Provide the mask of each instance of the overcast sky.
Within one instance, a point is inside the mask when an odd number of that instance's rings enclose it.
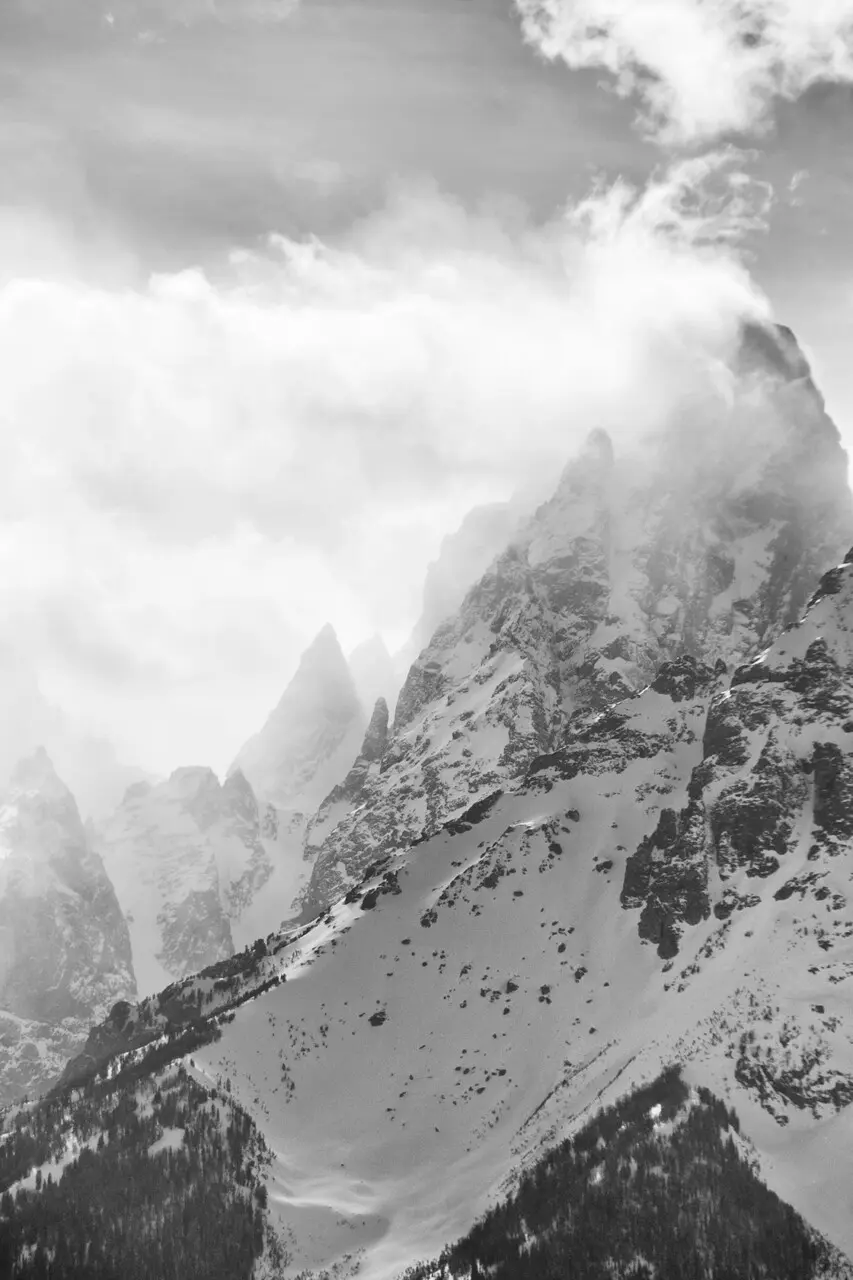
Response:
[[[688,333],[712,349],[726,341],[744,311],[771,312],[798,332],[844,437],[853,444],[851,180],[851,0],[515,0],[3,0],[0,22],[0,570],[8,677],[23,664],[36,670],[45,692],[88,726],[109,734],[127,760],[163,772],[185,762],[224,767],[277,699],[308,639],[329,619],[348,648],[375,629],[399,645],[416,618],[425,564],[472,503],[508,494],[517,481],[557,473],[578,434],[602,421],[618,433],[652,420],[680,393],[678,345]]]

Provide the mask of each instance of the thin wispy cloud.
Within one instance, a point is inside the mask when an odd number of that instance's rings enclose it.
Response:
[[[639,102],[642,130],[666,144],[700,144],[730,133],[754,133],[770,124],[776,99],[794,100],[817,82],[853,83],[853,0],[516,0],[526,39],[550,59],[561,59],[572,68],[598,68],[608,73],[615,92]]]

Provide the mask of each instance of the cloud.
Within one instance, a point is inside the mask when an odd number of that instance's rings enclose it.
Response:
[[[853,83],[853,0],[666,0],[516,0],[526,39],[550,59],[561,59],[574,68],[599,68],[607,72],[617,93],[639,100],[643,130],[667,144],[701,143],[731,133],[751,133],[768,127],[775,99],[797,99],[813,84],[823,81]]]
[[[270,708],[312,632],[330,617],[348,647],[378,627],[402,636],[418,612],[423,573],[442,536],[474,502],[508,495],[519,482],[549,486],[590,426],[605,424],[626,447],[718,378],[744,317],[768,314],[741,255],[742,241],[763,224],[768,193],[743,175],[740,154],[730,151],[676,165],[639,190],[622,183],[600,189],[546,226],[533,225],[518,213],[470,213],[434,189],[403,190],[334,244],[273,237],[263,251],[237,251],[217,269],[97,284],[86,261],[75,272],[72,253],[32,257],[32,273],[0,257],[0,599],[7,629],[37,659],[48,695],[114,738],[125,756],[157,770],[200,757],[222,767]]]

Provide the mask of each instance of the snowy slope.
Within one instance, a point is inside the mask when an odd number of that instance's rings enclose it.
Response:
[[[100,858],[89,845],[74,798],[56,774],[46,753],[42,749],[19,763],[0,799],[0,1102],[36,1088],[58,1076],[69,1055],[76,1052],[85,1039],[90,1025],[102,1019],[116,1000],[136,996],[127,927]]]
[[[543,1148],[671,1061],[684,1061],[690,1081],[707,1085],[736,1108],[769,1185],[841,1249],[853,1252],[853,986],[853,937],[848,790],[853,768],[853,562],[829,572],[802,623],[781,636],[757,662],[733,674],[685,657],[664,666],[652,685],[615,708],[580,719],[568,745],[536,761],[527,775],[382,866],[300,935],[276,935],[221,983],[202,974],[92,1038],[88,1053],[96,1058],[160,1032],[185,1009],[223,1007],[253,990],[216,1042],[193,1050],[194,1068],[209,1080],[225,1079],[262,1130],[277,1159],[269,1174],[270,1205],[293,1254],[292,1268],[389,1278],[458,1236]],[[748,839],[752,807],[780,797],[785,810]],[[650,845],[667,810],[688,842]],[[767,744],[785,779],[780,789],[768,783]],[[668,923],[668,930],[647,928],[649,904]],[[734,822],[733,794],[743,803],[744,825]]]
[[[640,456],[629,449],[617,453],[605,432],[593,432],[581,454],[569,463],[552,498],[540,507],[442,625],[412,666],[397,703],[393,728],[377,777],[328,833],[317,857],[305,903],[306,915],[322,909],[381,850],[392,850],[430,833],[477,798],[521,775],[534,757],[559,747],[576,712],[608,705],[647,683],[662,662],[688,652],[705,662],[734,666],[748,659],[798,615],[820,571],[845,550],[853,534],[853,509],[839,437],[802,362],[771,332],[745,336],[742,367],[735,375],[723,370],[718,398],[689,406],[664,425]]]

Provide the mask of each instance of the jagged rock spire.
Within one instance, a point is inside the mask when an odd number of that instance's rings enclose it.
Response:
[[[349,666],[331,624],[325,625],[302,656],[297,671],[262,729],[242,747],[228,773],[241,769],[259,796],[287,807],[312,811],[354,758],[364,727],[364,715]]]

